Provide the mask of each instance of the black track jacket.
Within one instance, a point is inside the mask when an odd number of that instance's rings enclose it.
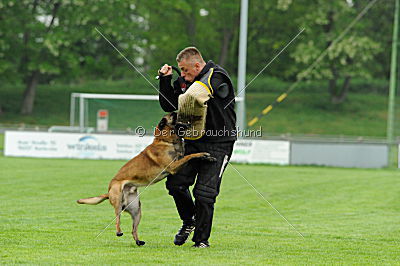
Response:
[[[236,124],[236,114],[234,109],[235,101],[234,89],[231,81],[226,71],[221,67],[212,61],[208,61],[206,65],[195,79],[194,81],[200,80],[200,78],[208,72],[210,68],[215,68],[211,78],[211,82],[214,92],[211,99],[207,102],[206,131],[204,135],[200,139],[194,140],[185,140],[185,142],[189,142],[193,141],[200,142],[223,142],[234,141],[237,139]],[[171,85],[172,75],[161,76],[159,85],[160,87],[159,102],[163,110],[167,112],[171,112],[177,110],[178,106],[178,98],[180,94],[184,93],[185,89],[189,87],[192,83],[184,83],[178,79],[174,82],[174,86]]]

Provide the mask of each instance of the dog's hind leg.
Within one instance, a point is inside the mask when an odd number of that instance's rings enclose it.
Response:
[[[120,222],[121,210],[116,208],[115,210],[116,220],[116,235],[119,237],[123,235],[123,233],[120,227]]]
[[[122,231],[120,227],[120,217],[122,210],[122,205],[121,203],[122,199],[121,184],[118,182],[113,182],[113,180],[110,184],[109,195],[109,200],[110,202],[113,206],[115,210],[116,220],[116,235],[119,237],[123,235]]]
[[[138,199],[139,203],[139,209],[135,217],[132,217],[133,221],[132,230],[132,234],[135,241],[138,246],[141,246],[145,244],[145,241],[143,241],[139,240],[138,233],[138,226],[140,222],[141,218],[141,204],[139,200]]]
[[[141,205],[138,193],[137,192],[137,187],[136,187],[132,185],[126,185],[123,190],[124,192],[124,198],[123,205],[125,205],[125,211],[126,211],[131,215],[133,224],[132,225],[132,234],[135,241],[138,246],[142,246],[146,243],[144,241],[140,241],[138,235],[137,230],[138,232],[138,226],[140,222],[141,216]]]

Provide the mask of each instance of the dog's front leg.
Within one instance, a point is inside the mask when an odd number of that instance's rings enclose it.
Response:
[[[189,161],[193,159],[203,159],[211,162],[215,162],[216,160],[216,158],[212,157],[209,153],[203,152],[199,153],[196,153],[184,156],[183,158],[176,161],[172,163],[171,164],[168,168],[167,170],[170,174],[174,175],[175,174]]]

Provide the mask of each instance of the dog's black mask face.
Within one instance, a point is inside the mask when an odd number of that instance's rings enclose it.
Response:
[[[158,127],[159,130],[163,130],[166,126],[168,126],[172,128],[175,126],[177,119],[177,114],[176,112],[172,112],[169,114],[164,116],[159,123],[157,127]]]

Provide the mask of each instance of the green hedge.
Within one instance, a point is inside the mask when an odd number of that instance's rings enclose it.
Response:
[[[246,89],[246,91],[255,92],[283,92],[287,90],[295,81],[291,82],[285,81],[280,80],[273,77],[258,77],[253,81],[254,76],[249,76],[246,81],[247,85],[250,81],[250,85]],[[350,90],[351,92],[387,94],[389,84],[388,80],[367,79],[353,78],[350,83]],[[300,90],[306,92],[326,92],[328,88],[328,81],[324,80],[315,80],[313,81],[305,81],[301,82],[297,85],[296,90]],[[342,84],[343,80],[339,80],[338,84]]]

